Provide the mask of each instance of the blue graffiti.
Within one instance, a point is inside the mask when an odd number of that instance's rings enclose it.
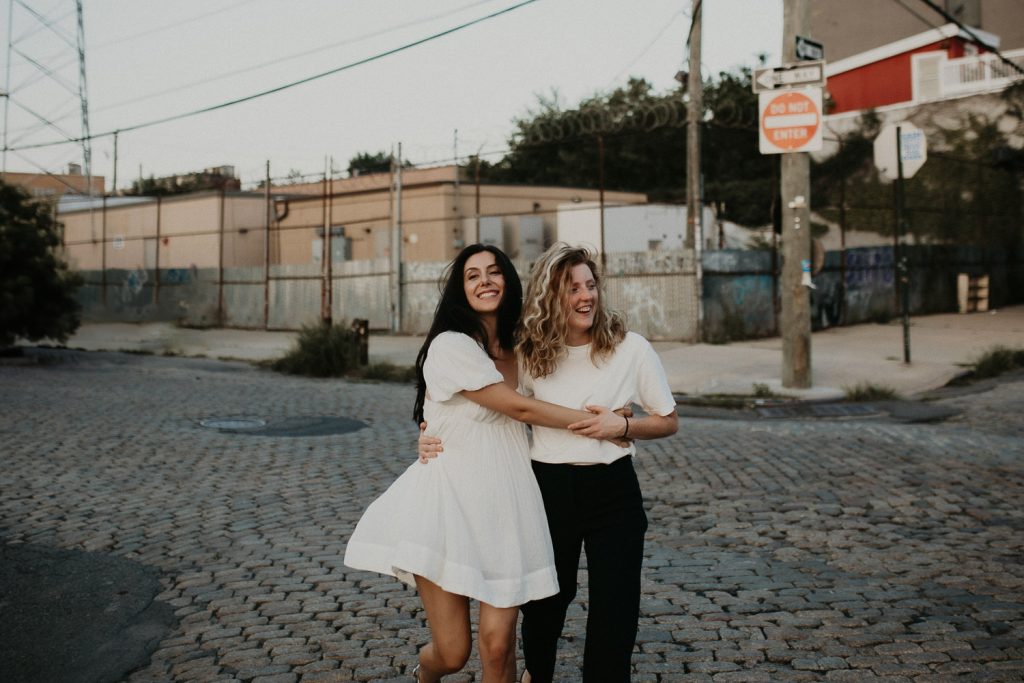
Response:
[[[171,284],[187,284],[192,280],[190,270],[186,268],[171,268],[162,272],[161,276],[164,283]]]
[[[850,250],[845,253],[845,281],[847,288],[852,289],[877,286],[891,286],[894,281],[894,260],[892,247],[872,247]]]

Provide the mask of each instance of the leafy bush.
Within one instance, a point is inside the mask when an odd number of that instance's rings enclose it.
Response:
[[[972,374],[974,378],[982,379],[996,376],[1017,368],[1024,368],[1024,348],[1013,349],[1003,346],[994,346],[982,354],[972,365]]]
[[[415,368],[406,366],[399,366],[386,362],[375,363],[364,366],[360,363],[360,341],[358,333],[353,329],[340,324],[329,325],[322,323],[302,327],[293,349],[285,356],[268,364],[271,369],[286,373],[317,377],[346,377],[354,379],[407,383],[412,383],[416,380]]]
[[[360,353],[359,338],[355,331],[346,326],[338,324],[319,323],[302,327],[295,345],[285,356],[273,362],[272,369],[281,372],[318,377],[335,377],[344,376],[358,370]]]

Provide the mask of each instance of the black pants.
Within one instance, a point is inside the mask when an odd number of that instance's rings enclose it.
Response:
[[[535,683],[552,682],[558,640],[561,634],[567,609],[575,597],[581,546],[586,548],[589,582],[589,602],[584,655],[583,683],[617,683],[630,681],[631,656],[636,637],[639,613],[640,577],[647,520],[631,457],[626,456],[608,465],[556,465],[534,462],[533,466],[543,497],[553,545],[560,592],[553,596],[523,605],[522,639],[527,669]]]

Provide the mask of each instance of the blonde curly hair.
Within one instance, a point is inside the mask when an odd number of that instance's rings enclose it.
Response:
[[[571,312],[569,302],[572,286],[572,269],[578,265],[587,265],[592,272],[598,291],[594,320],[591,330],[591,360],[595,363],[611,354],[626,335],[626,325],[621,315],[607,308],[599,271],[589,250],[559,242],[551,246],[533,265],[523,307],[522,316],[517,332],[516,350],[525,369],[534,378],[544,377],[554,372],[557,362],[565,355],[568,335],[568,319]]]

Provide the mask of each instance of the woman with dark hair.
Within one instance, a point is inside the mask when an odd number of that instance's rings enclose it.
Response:
[[[417,586],[431,630],[432,641],[420,650],[415,676],[419,683],[433,683],[465,666],[472,647],[468,599],[480,600],[479,646],[485,683],[510,683],[515,678],[515,628],[520,604],[558,593],[555,569],[541,495],[530,466],[524,422],[559,430],[587,418],[594,439],[612,438],[621,431],[621,417],[601,408],[597,416],[521,396],[514,347],[514,331],[520,316],[522,288],[514,266],[503,252],[491,246],[471,245],[461,251],[447,271],[435,318],[416,362],[418,380],[414,419],[430,421],[432,432],[444,440],[446,458],[412,465],[366,510],[348,542],[344,561],[347,566],[392,575]]]
[[[652,439],[674,434],[678,427],[676,404],[657,354],[646,339],[627,330],[623,318],[604,303],[599,270],[588,250],[557,242],[534,262],[516,340],[525,393],[562,406],[585,408],[598,413],[570,426],[568,431],[535,426],[530,456],[543,499],[554,552],[559,592],[523,605],[522,641],[526,667],[523,683],[549,683],[553,680],[557,647],[568,607],[575,598],[581,548],[586,548],[589,592],[582,682],[586,683],[624,683],[630,681],[631,657],[638,628],[641,566],[647,520],[632,457],[636,452],[635,444],[587,438],[606,431],[604,412],[590,404],[624,406],[639,403],[647,413],[641,417],[615,415],[619,428],[610,432],[627,439]],[[420,436],[420,456],[430,458],[441,448],[433,434]],[[444,458],[448,458],[448,443],[444,442]]]

